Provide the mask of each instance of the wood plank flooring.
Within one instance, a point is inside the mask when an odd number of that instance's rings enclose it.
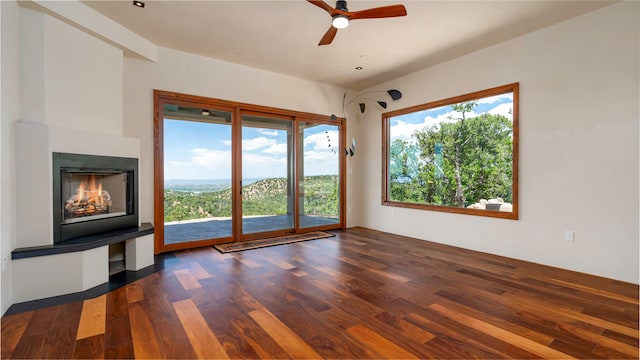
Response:
[[[174,261],[166,264],[163,270],[97,298],[2,317],[1,358],[294,358],[299,359],[350,358],[638,358],[638,286],[617,281],[441,245],[361,228],[335,232],[337,237],[221,255],[212,247],[176,252]]]

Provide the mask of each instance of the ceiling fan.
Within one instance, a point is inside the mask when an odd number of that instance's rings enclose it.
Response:
[[[383,18],[405,16],[407,15],[406,8],[402,5],[394,5],[386,6],[351,12],[347,10],[347,2],[344,0],[340,0],[336,1],[336,8],[332,7],[322,0],[306,0],[309,2],[323,9],[329,13],[332,18],[332,25],[319,42],[318,46],[330,44],[333,40],[337,33],[338,29],[345,28],[349,25],[350,20],[364,19]]]

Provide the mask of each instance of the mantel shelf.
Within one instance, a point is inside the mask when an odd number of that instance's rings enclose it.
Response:
[[[13,260],[42,256],[75,252],[84,251],[107,245],[113,244],[154,233],[154,229],[152,223],[143,223],[138,227],[122,229],[74,239],[66,241],[62,244],[41,246],[34,247],[18,248],[13,250],[11,256]]]

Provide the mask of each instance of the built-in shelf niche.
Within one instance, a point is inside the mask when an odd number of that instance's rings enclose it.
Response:
[[[109,244],[109,276],[116,274],[120,272],[125,271],[126,267],[125,263],[126,259],[126,255],[125,244],[124,242]]]

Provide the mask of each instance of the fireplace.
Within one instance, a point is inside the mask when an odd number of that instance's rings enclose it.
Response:
[[[82,242],[84,238],[91,242],[93,235],[107,233],[122,229],[138,227],[138,203],[137,184],[138,160],[134,158],[114,157],[64,153],[53,153],[53,225],[54,245]]]

